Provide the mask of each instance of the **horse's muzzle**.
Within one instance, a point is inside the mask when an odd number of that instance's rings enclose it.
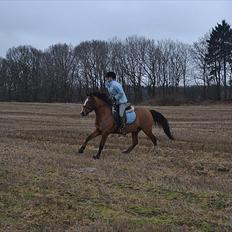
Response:
[[[79,114],[82,116],[86,116],[86,115],[83,111]]]
[[[81,113],[80,111],[80,115],[83,116],[87,116],[89,112],[82,111]]]

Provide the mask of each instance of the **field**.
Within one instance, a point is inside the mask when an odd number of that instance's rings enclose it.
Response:
[[[120,153],[131,144],[131,139],[129,135],[125,137],[116,135],[110,136],[102,153],[100,160],[93,160],[92,156],[98,151],[99,138],[92,140],[87,147],[84,154],[77,153],[79,147],[86,137],[94,128],[94,114],[84,118],[79,117],[80,105],[76,104],[59,104],[15,103],[0,103],[0,231],[108,231],[228,231],[232,231],[232,105],[161,107],[150,107],[160,112],[168,118],[176,141],[171,141],[166,137],[161,129],[153,127],[154,132],[157,136],[158,146],[154,149],[150,140],[141,132],[139,136],[139,145],[128,155]]]

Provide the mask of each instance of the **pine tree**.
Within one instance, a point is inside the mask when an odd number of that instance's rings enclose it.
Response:
[[[232,30],[229,24],[224,20],[223,20],[221,24],[217,24],[217,26],[216,27],[212,29],[209,40],[207,40],[208,46],[208,51],[206,55],[206,59],[210,73],[210,74],[212,78],[216,83],[217,89],[217,99],[220,100],[221,98],[221,82],[223,83],[224,89],[224,99],[228,98],[227,97],[227,65],[231,61],[232,47]],[[223,71],[223,80],[221,76]]]

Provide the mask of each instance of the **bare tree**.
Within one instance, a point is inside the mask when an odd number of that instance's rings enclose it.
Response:
[[[196,74],[195,77],[195,81],[200,81],[199,84],[203,83],[203,95],[204,99],[208,98],[207,89],[209,88],[210,84],[209,74],[206,61],[205,56],[207,52],[207,41],[209,38],[209,34],[205,34],[204,37],[200,38],[197,42],[193,43],[193,45],[191,49],[190,48],[191,57],[193,61],[193,68]]]
[[[135,101],[137,102],[142,100],[142,87],[144,84],[144,70],[142,62],[145,60],[145,42],[144,44],[145,39],[141,37],[140,38],[135,36],[134,37],[130,37],[126,39],[125,44],[125,57],[126,55],[125,62],[125,72],[129,82],[128,82],[131,87],[132,87]]]
[[[6,55],[6,61],[8,69],[7,74],[9,79],[9,90],[11,94],[14,93],[14,97],[21,100],[26,101],[38,101],[38,97],[40,85],[39,81],[40,81],[39,75],[40,69],[40,59],[42,52],[30,46],[18,46],[17,48],[13,48],[9,49]]]
[[[86,90],[90,89],[95,90],[104,88],[104,75],[106,72],[108,64],[108,46],[107,42],[101,41],[96,41],[92,40],[94,41],[88,41],[80,43],[75,49],[75,55],[79,62],[80,75],[86,89]]]
[[[50,101],[59,101],[64,102],[71,101],[72,97],[72,87],[74,79],[74,67],[73,69],[74,62],[74,58],[72,46],[65,44],[57,44],[52,46],[51,46],[45,51],[44,56],[44,64],[43,62],[44,67],[45,85],[47,85],[47,96]]]
[[[126,52],[124,43],[120,40],[116,38],[115,38],[110,41],[109,40],[108,46],[109,50],[108,55],[109,62],[108,69],[114,71],[117,75],[118,79],[122,84],[125,88],[128,84],[126,77]]]
[[[7,63],[6,59],[0,57],[0,99],[3,100],[8,100],[8,93],[7,95],[9,87],[8,85],[7,70]]]

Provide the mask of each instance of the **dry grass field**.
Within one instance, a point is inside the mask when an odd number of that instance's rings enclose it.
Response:
[[[0,231],[68,231],[72,232],[77,231],[178,231],[232,231],[232,105],[161,107],[150,107],[160,112],[168,118],[173,133],[176,140],[170,141],[158,127],[153,129],[158,139],[158,146],[154,149],[149,139],[141,132],[139,136],[139,145],[128,155],[120,153],[131,144],[131,139],[129,135],[125,137],[116,135],[110,136],[99,160],[92,159],[98,148],[99,138],[94,139],[87,147],[84,154],[77,153],[79,147],[86,137],[94,128],[94,114],[84,118],[79,115],[80,105],[72,104],[0,103]]]

